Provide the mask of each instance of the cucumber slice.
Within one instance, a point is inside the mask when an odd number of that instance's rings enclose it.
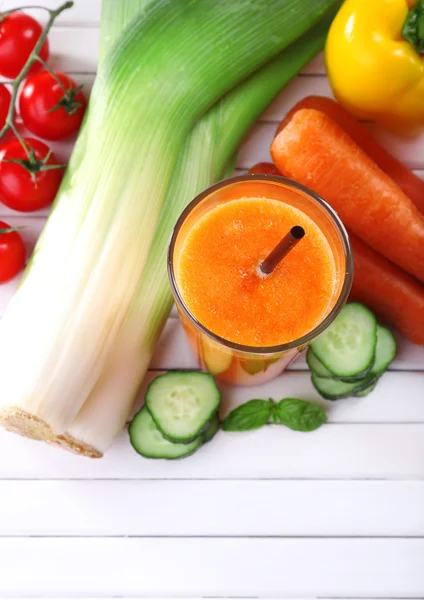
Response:
[[[359,303],[350,303],[345,305],[339,315],[323,334],[311,343],[311,349],[314,354],[333,375],[340,377],[365,376],[371,368],[373,363],[377,339],[377,322],[373,313],[366,307]]]
[[[329,378],[327,374],[325,377],[321,376],[325,368],[313,354],[308,363],[312,371],[312,382],[316,389],[323,397],[333,400],[344,398],[352,395],[362,397],[368,395],[375,387],[378,380],[396,356],[396,341],[391,331],[384,327],[377,325],[377,341],[375,359],[372,368],[367,376],[356,381],[349,382],[345,382],[338,378]]]
[[[333,375],[313,353],[310,348],[306,355],[306,360],[311,372],[319,377],[333,379],[347,382],[352,383],[362,380],[363,378],[362,376],[340,377]]]
[[[347,398],[354,395],[359,392],[368,388],[376,382],[378,378],[374,375],[370,375],[359,382],[351,383],[343,382],[338,380],[326,378],[322,378],[315,375],[312,375],[311,379],[314,386],[321,396],[329,400],[335,400]]]
[[[129,435],[131,443],[136,452],[147,458],[164,459],[176,459],[185,457],[195,452],[202,442],[202,440],[200,436],[188,444],[183,444],[173,443],[165,439],[160,432],[145,405],[134,417],[129,426]]]
[[[372,374],[379,375],[386,371],[391,362],[393,361],[396,355],[397,347],[396,341],[392,332],[388,329],[380,325],[377,325],[377,342],[375,360],[371,372]]]
[[[219,416],[218,412],[216,412],[210,421],[207,427],[201,435],[202,439],[202,443],[205,444],[213,439],[220,427],[220,423]]]
[[[156,424],[163,436],[173,442],[189,443],[196,438],[207,425],[213,415],[217,411],[221,398],[220,392],[211,374],[196,372],[169,372],[154,379],[147,389],[145,400],[146,405]]]
[[[355,393],[355,397],[364,397],[371,393],[375,388],[377,384],[378,380],[378,377],[370,386],[360,391]]]

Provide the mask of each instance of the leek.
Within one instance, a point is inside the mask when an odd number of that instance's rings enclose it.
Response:
[[[261,113],[276,95],[323,47],[332,15],[329,15],[316,26],[249,79],[231,92],[206,114],[193,129],[180,154],[162,210],[150,253],[125,323],[115,340],[115,345],[104,370],[94,389],[66,434],[55,440],[65,447],[90,456],[100,456],[110,445],[115,437],[122,430],[141,381],[146,372],[156,343],[172,305],[172,296],[167,279],[166,264],[167,245],[174,225],[181,211],[195,195],[222,177],[241,140]],[[102,51],[116,36],[116,28],[130,16],[129,5],[136,10],[135,4],[145,5],[145,0],[130,0],[120,3],[121,14],[114,0],[104,1],[102,17]]]
[[[297,38],[333,4],[333,0],[194,0],[156,0],[131,22],[102,62],[92,93],[87,116],[57,198],[30,265],[0,324],[0,363],[2,367],[2,397],[0,405],[0,421],[5,427],[38,439],[52,439],[68,428],[104,373],[127,317],[150,249],[161,208],[183,142],[199,117],[223,95]],[[142,362],[148,361],[147,350],[142,349]]]

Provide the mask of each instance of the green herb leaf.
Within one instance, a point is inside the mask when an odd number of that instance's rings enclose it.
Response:
[[[271,407],[271,415],[273,423],[276,425],[280,424],[279,409],[279,404],[274,403],[270,398],[270,402],[272,402]]]
[[[231,411],[227,416],[223,422],[222,427],[223,431],[247,431],[257,429],[268,423],[271,414],[271,410],[273,402],[259,399],[253,399]]]
[[[424,54],[424,0],[419,0],[415,6],[409,11],[407,18],[403,27],[402,34],[405,39],[415,46],[417,50],[420,54]]]
[[[312,431],[318,428],[327,421],[327,416],[324,410],[316,404],[302,400],[293,398],[285,398],[278,403],[278,411],[280,422],[284,425],[293,430],[307,432]]]

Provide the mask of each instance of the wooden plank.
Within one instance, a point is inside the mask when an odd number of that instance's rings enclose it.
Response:
[[[39,596],[43,595],[132,596],[244,596],[292,596],[381,597],[422,597],[424,588],[424,539],[325,539],[259,538],[247,539],[227,538],[100,538],[24,539],[2,538],[0,542],[0,554],[2,558],[2,576],[0,580],[0,594]],[[265,501],[261,510],[267,510]]]
[[[55,22],[55,26],[70,26],[77,27],[98,26],[100,22],[100,4],[99,0],[74,0],[74,4],[72,8],[61,13]],[[45,23],[48,17],[48,12],[45,10],[34,10],[24,11],[31,15],[42,23]],[[2,11],[13,9],[21,4],[16,0],[2,0],[1,5]],[[42,6],[51,9],[55,9],[61,4],[60,0],[42,0]]]
[[[54,27],[49,34],[51,52],[50,63],[54,69],[75,73],[95,73],[97,69],[98,59],[98,53],[100,38],[99,28],[91,26],[81,28],[65,27]]]
[[[301,100],[307,96],[312,95],[316,95],[334,98],[330,86],[328,79],[324,76],[316,76],[316,77],[300,75],[294,78],[265,111],[260,120],[273,121],[277,122],[281,121],[291,108]]]
[[[302,73],[306,75],[325,75],[326,71],[325,67],[324,54],[325,53],[321,52],[303,69]]]
[[[0,456],[5,457],[0,463],[0,479],[215,479],[420,479],[424,478],[424,424],[329,424],[310,434],[305,434],[274,426],[243,434],[219,432],[213,442],[203,447],[194,455],[185,460],[175,461],[148,460],[137,455],[129,444],[127,433],[125,431],[101,460],[86,459],[63,452],[55,448],[0,430]]]
[[[264,481],[259,484],[253,481],[35,481],[9,481],[0,483],[2,510],[0,514],[0,536],[248,536],[415,536],[424,536],[424,482],[404,482]],[[157,510],[166,501],[166,510]],[[31,509],[28,511],[28,498],[31,498]],[[266,498],[266,511],[261,509]],[[122,503],[124,510],[115,510]],[[402,511],[398,507],[409,507]]]

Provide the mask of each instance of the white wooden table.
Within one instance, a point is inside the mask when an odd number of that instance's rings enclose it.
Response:
[[[290,395],[316,400],[329,410],[329,423],[313,434],[302,434],[271,426],[250,434],[219,433],[215,441],[187,460],[174,462],[146,461],[132,452],[125,432],[102,461],[85,459],[0,431],[0,597],[193,597],[424,598],[424,350],[399,339],[399,356],[374,393],[367,398],[331,403],[319,400],[311,385],[304,361],[298,361],[285,376],[259,389],[223,390],[226,408],[256,396],[279,398]],[[90,88],[96,71],[100,0],[76,0],[76,6],[61,17],[50,36],[54,65],[67,71]],[[297,100],[310,93],[330,95],[321,57],[317,59],[284,91],[255,128],[239,154],[238,171],[268,157],[268,146],[276,123]],[[196,367],[175,314],[169,320],[152,363],[149,378],[161,369]],[[424,169],[424,136],[417,140],[398,140],[372,126],[377,136],[413,169]],[[44,223],[44,213],[25,218],[1,207],[0,216],[14,225],[26,225],[23,235],[30,251]],[[0,288],[1,316],[17,282]],[[66,159],[71,149],[68,144],[54,146],[60,157]],[[1,8],[16,6],[15,0],[6,0]],[[57,0],[42,0],[44,4],[57,5]]]

